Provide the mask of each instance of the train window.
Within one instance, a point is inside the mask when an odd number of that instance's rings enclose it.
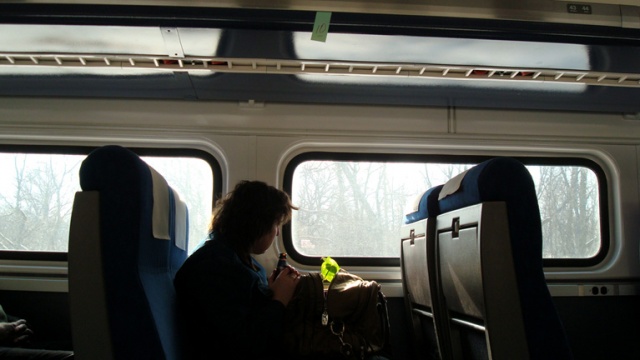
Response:
[[[0,168],[4,170],[0,181],[0,258],[64,260],[68,249],[69,226],[75,192],[80,191],[78,174],[81,163],[92,148],[83,148],[65,149],[68,153],[55,153],[55,148],[36,148],[35,152],[25,151],[14,151],[16,147],[0,152]],[[132,149],[140,154],[143,159],[166,178],[168,182],[180,195],[189,207],[189,240],[190,250],[194,249],[202,238],[206,237],[213,199],[214,186],[221,187],[214,179],[217,163],[212,159],[194,156],[194,152],[189,150],[181,151],[145,149]]]
[[[286,249],[299,261],[313,263],[313,259],[327,255],[341,259],[343,263],[356,265],[375,264],[396,264],[399,257],[398,236],[406,206],[413,199],[427,189],[440,184],[485,159],[426,158],[400,162],[389,157],[376,160],[350,158],[344,154],[320,155],[303,154],[302,158],[294,160],[288,169],[285,184],[299,210],[295,212],[284,237]],[[559,265],[592,263],[605,249],[603,238],[601,200],[604,178],[581,158],[576,161],[520,158],[530,171],[535,183],[540,207],[543,230],[543,254],[546,265]]]

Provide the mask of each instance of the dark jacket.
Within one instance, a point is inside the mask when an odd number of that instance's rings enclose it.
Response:
[[[266,273],[263,267],[252,258],[256,270],[242,262],[232,249],[218,237],[208,241],[188,258],[177,273],[174,281],[178,302],[178,307],[184,329],[187,346],[193,359],[213,358],[221,353],[234,354],[234,358],[267,358],[276,354],[281,340],[285,306],[272,298],[272,293],[268,286]]]

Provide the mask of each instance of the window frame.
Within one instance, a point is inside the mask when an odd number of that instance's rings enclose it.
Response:
[[[215,202],[222,190],[222,172],[221,167],[217,159],[211,154],[203,150],[190,148],[164,148],[142,147],[134,147],[124,146],[141,157],[150,157],[154,156],[159,157],[191,157],[201,159],[208,163],[211,167],[213,180],[213,190],[212,207],[215,206]],[[106,145],[90,146],[43,145],[20,145],[0,144],[0,153],[48,154],[57,155],[82,155],[86,157],[91,151]],[[34,251],[0,250],[0,260],[58,261],[66,262],[68,259],[68,252]]]
[[[588,267],[596,265],[603,261],[609,252],[610,245],[608,185],[606,173],[595,161],[585,158],[578,157],[526,156],[513,156],[505,155],[518,160],[525,165],[540,166],[578,166],[587,168],[594,172],[598,182],[600,226],[600,250],[591,258],[564,258],[560,259],[548,258],[543,259],[543,266],[567,268],[574,267]],[[310,151],[295,156],[287,164],[284,172],[283,187],[284,191],[291,194],[293,177],[294,172],[298,165],[306,161],[352,161],[375,162],[406,162],[468,164],[478,164],[497,156],[473,155],[410,154],[359,153]],[[400,266],[400,258],[384,257],[332,257],[343,266],[370,266],[393,267]],[[321,257],[307,256],[300,253],[293,247],[293,239],[290,222],[283,226],[282,237],[283,245],[290,259],[304,265],[314,266],[321,263]]]

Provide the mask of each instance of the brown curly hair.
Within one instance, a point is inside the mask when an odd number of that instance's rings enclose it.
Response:
[[[213,212],[209,228],[210,233],[219,233],[226,242],[239,254],[248,254],[253,243],[272,230],[274,224],[281,225],[291,220],[292,210],[299,209],[292,204],[288,194],[261,181],[244,181],[238,182],[233,191],[224,196],[216,205]]]

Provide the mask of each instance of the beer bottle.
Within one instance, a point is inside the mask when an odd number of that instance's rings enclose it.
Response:
[[[287,267],[287,254],[285,253],[280,253],[278,262],[276,268],[276,276],[275,274],[276,278],[282,270]]]

